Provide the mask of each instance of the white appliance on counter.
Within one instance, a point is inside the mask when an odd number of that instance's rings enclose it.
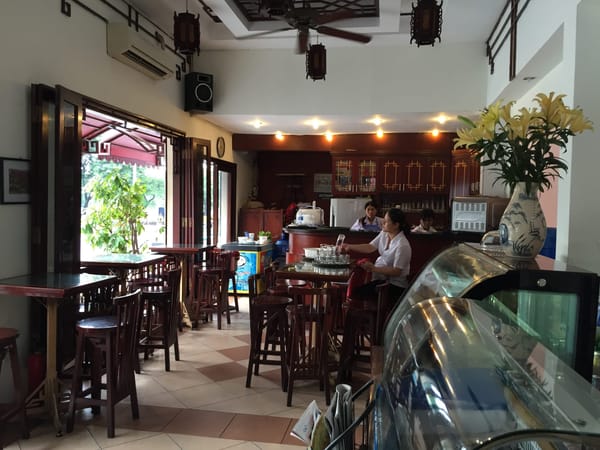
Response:
[[[349,228],[359,217],[363,217],[365,214],[365,204],[372,199],[368,197],[360,197],[356,198],[332,198],[330,205],[330,221],[329,225],[332,227],[345,227]]]

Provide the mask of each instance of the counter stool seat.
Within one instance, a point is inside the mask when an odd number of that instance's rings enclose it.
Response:
[[[9,355],[12,373],[14,396],[14,401],[10,404],[0,410],[0,431],[3,431],[8,420],[17,415],[21,426],[21,431],[23,438],[29,438],[29,432],[25,407],[25,392],[20,370],[19,360],[17,350],[17,339],[19,335],[18,330],[11,328],[0,328],[0,374],[1,372],[2,363],[7,353]],[[3,448],[3,432],[0,435],[0,448]]]
[[[144,351],[144,359],[148,359],[149,351],[155,349],[163,349],[165,359],[165,370],[170,372],[170,346],[174,347],[175,360],[180,361],[178,337],[178,327],[180,311],[179,298],[179,287],[181,276],[181,268],[169,270],[166,275],[168,283],[160,285],[148,285],[141,288],[141,296],[142,308],[140,308],[141,323],[138,344],[138,351]],[[140,373],[139,360],[136,358],[136,372]]]
[[[250,329],[251,333],[250,352],[247,372],[246,387],[250,387],[252,374],[259,375],[259,364],[274,365],[279,365],[281,369],[281,386],[283,391],[287,390],[288,379],[286,365],[286,353],[288,326],[286,308],[292,303],[292,299],[284,296],[260,295],[250,299]]]
[[[134,370],[134,359],[137,355],[136,351],[140,302],[140,290],[132,293],[114,298],[115,315],[91,318],[80,320],[76,326],[77,336],[74,369],[66,426],[67,433],[73,431],[75,410],[91,407],[94,414],[98,414],[101,406],[107,407],[107,435],[110,439],[115,436],[115,421],[114,410],[115,404],[130,396],[132,418],[139,419],[139,411]],[[91,366],[91,374],[90,387],[82,389],[82,373],[85,360],[84,351],[87,351]],[[101,398],[101,390],[106,390],[106,399]],[[107,382],[102,384],[102,376],[105,372]]]

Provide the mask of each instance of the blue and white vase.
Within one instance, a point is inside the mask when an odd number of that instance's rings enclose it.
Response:
[[[538,198],[539,185],[532,183],[530,192],[526,193],[526,182],[520,182],[516,185],[509,202],[500,220],[499,228],[500,242],[502,249],[507,256],[524,259],[534,259],[543,247],[547,231],[546,220]]]

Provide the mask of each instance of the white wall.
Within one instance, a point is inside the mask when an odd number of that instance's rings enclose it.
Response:
[[[231,134],[183,111],[183,83],[173,78],[161,81],[155,81],[108,56],[106,52],[105,23],[70,1],[72,16],[68,17],[60,12],[60,1],[19,0],[2,2],[0,52],[3,67],[0,71],[0,132],[2,139],[0,157],[29,159],[31,155],[29,106],[31,84],[63,85],[67,88],[184,131],[187,135],[209,139],[214,143],[218,135],[224,136],[227,144],[226,160],[233,161]],[[26,205],[0,205],[0,245],[3,255],[0,265],[0,278],[29,273],[29,237],[30,207]],[[22,359],[28,354],[28,311],[29,299],[0,296],[0,326],[11,326],[23,331],[19,341],[19,349]],[[87,3],[102,14],[111,15],[110,11],[98,0]],[[243,160],[238,169],[244,179],[244,171],[251,171]],[[9,383],[0,382],[3,387]]]
[[[467,111],[485,107],[487,61],[483,44],[425,47],[412,46],[336,48],[328,49],[326,83],[307,81],[304,55],[298,55],[289,50],[202,51],[195,67],[200,71],[215,74],[215,112],[226,114],[255,114],[257,104],[263,114],[295,114],[299,115],[322,114],[352,114],[355,110],[357,115],[396,113],[422,111]]]

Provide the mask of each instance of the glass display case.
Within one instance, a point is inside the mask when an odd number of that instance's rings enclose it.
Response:
[[[599,280],[598,275],[570,267],[545,257],[529,261],[508,260],[503,255],[468,244],[459,244],[441,252],[428,263],[405,293],[402,301],[391,316],[385,330],[383,372],[375,390],[372,448],[379,449],[569,449],[600,448],[600,394],[587,380],[591,379]]]
[[[537,339],[587,380],[591,380],[592,375],[594,344],[599,291],[599,278],[596,274],[572,267],[543,256],[527,261],[511,259],[498,252],[482,249],[476,244],[463,243],[449,248],[439,253],[425,266],[405,293],[402,301],[394,312],[385,331],[385,342],[387,346],[397,323],[412,305],[426,299],[445,296],[478,299],[481,307],[497,316],[500,321],[522,329]]]

